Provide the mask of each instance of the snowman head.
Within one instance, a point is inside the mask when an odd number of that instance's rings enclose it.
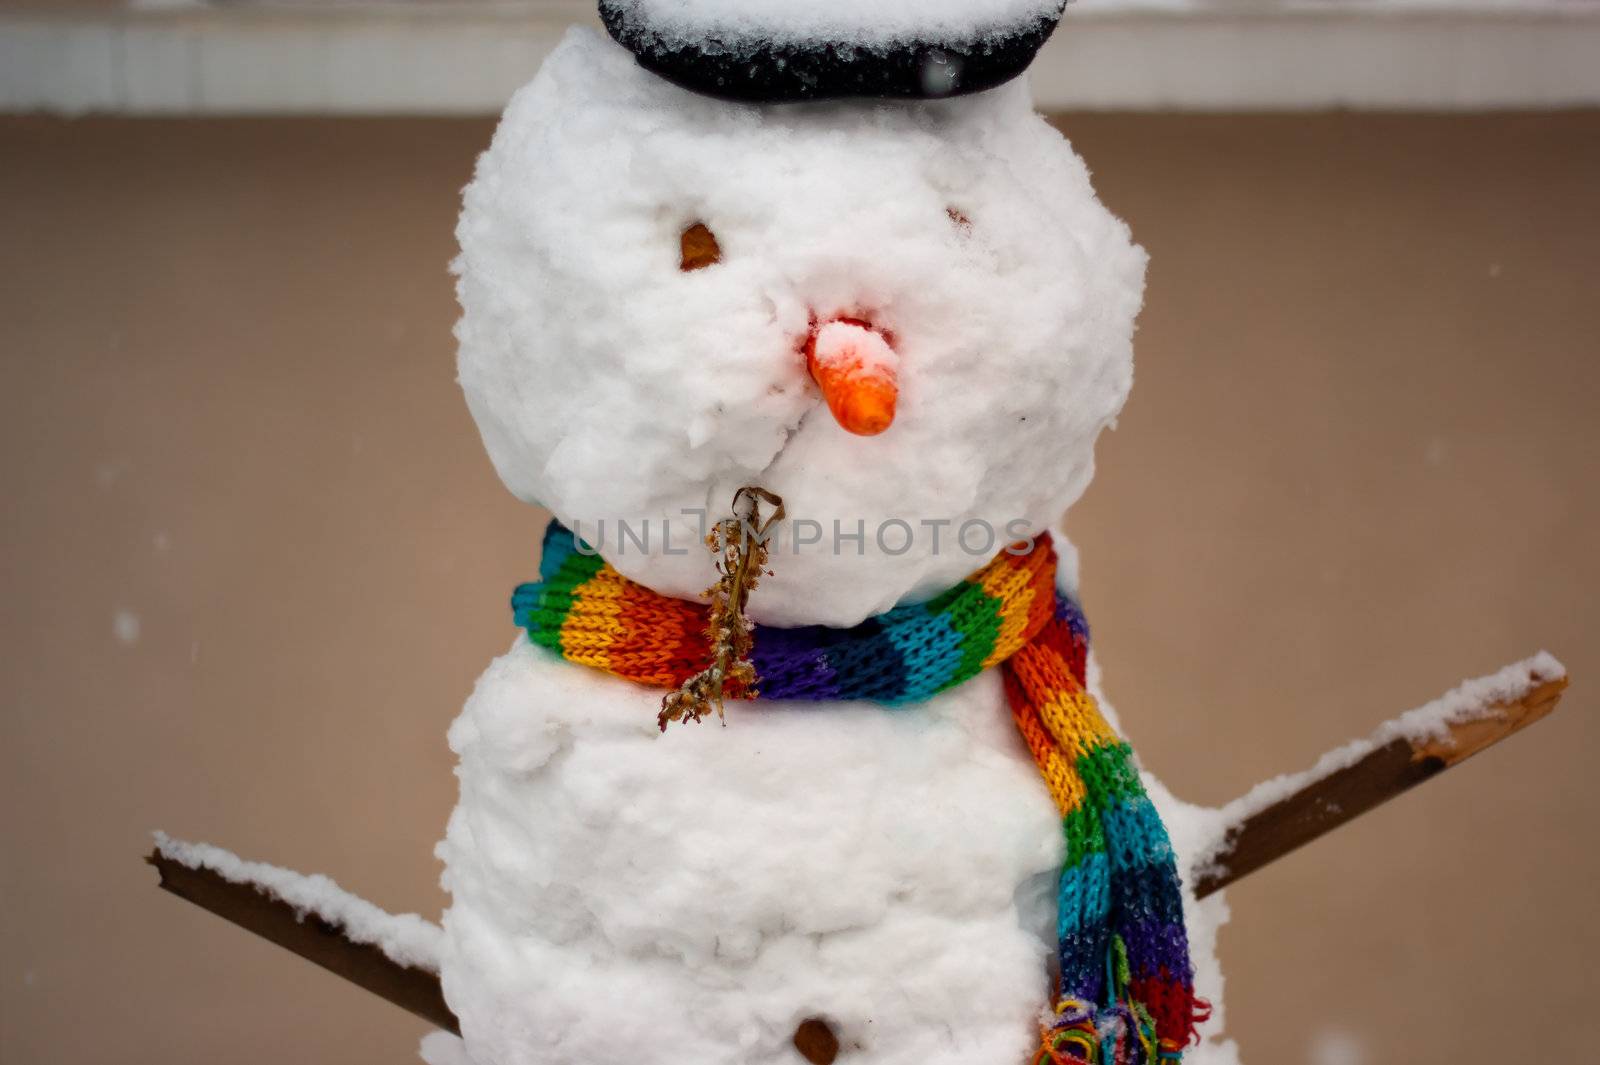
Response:
[[[493,463],[513,494],[548,507],[626,575],[665,594],[694,598],[714,580],[711,557],[699,543],[705,524],[726,516],[736,489],[756,484],[783,497],[789,515],[748,611],[761,623],[845,625],[956,583],[1002,548],[1055,522],[1092,478],[1094,441],[1120,410],[1132,380],[1131,332],[1142,294],[1145,255],[1093,194],[1085,166],[1015,84],[951,100],[750,105],[695,96],[641,69],[626,50],[589,31],[573,31],[511,104],[467,191],[459,229],[460,379]]]

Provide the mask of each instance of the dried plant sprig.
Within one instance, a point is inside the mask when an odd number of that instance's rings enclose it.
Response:
[[[755,698],[757,677],[749,656],[753,645],[750,622],[743,610],[749,594],[758,584],[767,562],[770,531],[785,516],[782,498],[757,486],[744,486],[735,493],[732,505],[733,516],[718,522],[705,541],[715,557],[719,580],[703,594],[709,601],[707,633],[711,651],[709,666],[664,697],[658,723],[663,732],[672,721],[698,721],[714,711],[725,724],[724,699],[730,687],[741,698]],[[763,518],[760,513],[763,502],[773,509]]]

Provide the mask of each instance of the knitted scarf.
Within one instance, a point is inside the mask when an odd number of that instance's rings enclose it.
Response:
[[[952,589],[925,603],[900,606],[849,629],[755,627],[752,654],[761,699],[808,701],[867,700],[893,706],[920,702],[999,664],[1015,722],[1062,816],[1068,851],[1058,886],[1059,996],[1043,1025],[1033,1065],[1080,1063],[1127,1065],[1177,1061],[1210,1008],[1195,997],[1175,858],[1165,829],[1142,784],[1129,747],[1106,722],[1085,683],[1089,629],[1077,604],[1057,588],[1055,552],[1047,535],[1025,550],[1011,548]],[[706,605],[658,594],[621,576],[563,526],[552,522],[545,536],[539,582],[517,587],[512,599],[514,617],[536,643],[569,659],[645,685],[673,689],[701,670],[709,654]]]

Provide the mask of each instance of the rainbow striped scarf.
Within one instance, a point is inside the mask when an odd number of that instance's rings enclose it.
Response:
[[[915,704],[999,664],[1015,721],[1063,818],[1068,851],[1059,886],[1059,997],[1042,1031],[1034,1065],[1088,1062],[1132,1065],[1177,1060],[1210,1010],[1194,993],[1175,858],[1165,829],[1143,787],[1129,747],[1106,722],[1085,683],[1089,630],[1077,603],[1057,589],[1055,552],[1047,535],[1008,550],[955,587],[926,603],[900,606],[849,629],[755,627],[752,655],[762,700],[868,700],[889,705]],[[706,605],[661,595],[626,579],[556,522],[546,532],[539,582],[518,587],[512,598],[514,616],[534,642],[569,659],[642,684],[673,689],[701,670],[709,654]],[[756,691],[728,693],[754,699]]]

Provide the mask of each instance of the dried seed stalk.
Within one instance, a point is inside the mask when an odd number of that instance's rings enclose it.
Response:
[[[756,698],[756,674],[749,657],[753,642],[750,623],[743,610],[749,594],[757,585],[768,558],[767,541],[770,529],[785,516],[781,498],[757,486],[744,486],[734,494],[733,516],[718,523],[705,541],[715,557],[719,580],[703,594],[709,601],[708,628],[711,656],[709,666],[664,697],[657,723],[663,732],[671,721],[699,721],[713,711],[725,722],[724,697],[730,687],[739,698]],[[774,508],[763,520],[759,510],[763,502]]]

